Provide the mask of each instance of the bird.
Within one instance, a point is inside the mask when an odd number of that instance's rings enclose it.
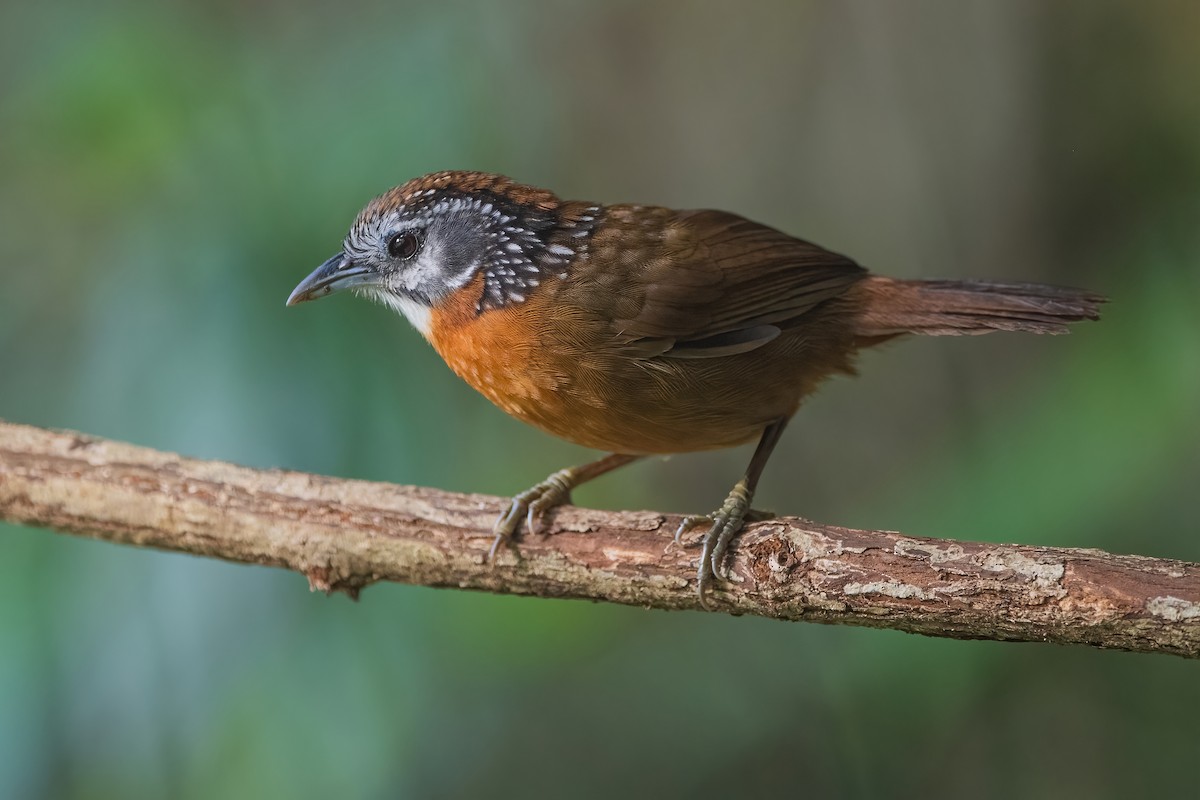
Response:
[[[1076,321],[1098,319],[1103,296],[1085,290],[1022,282],[900,279],[874,274],[845,256],[730,212],[561,200],[555,193],[499,175],[472,171],[441,171],[413,179],[374,198],[358,213],[338,251],[299,283],[286,301],[289,306],[346,290],[371,298],[407,318],[458,376],[505,412],[550,434],[609,455],[556,472],[513,498],[495,524],[489,558],[516,536],[521,525],[537,534],[548,511],[569,501],[574,487],[647,456],[721,449],[758,441],[747,468],[716,512],[684,518],[673,539],[707,522],[695,578],[700,605],[706,609],[715,583],[730,577],[724,566],[731,542],[750,516],[756,485],[785,427],[806,397],[831,375],[854,374],[857,352],[906,335],[972,335],[1004,330],[1059,335]]]

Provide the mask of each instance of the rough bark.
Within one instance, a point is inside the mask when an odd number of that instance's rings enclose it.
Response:
[[[545,535],[523,537],[516,552],[504,549],[493,563],[485,563],[493,523],[505,499],[238,466],[189,458],[112,441],[0,422],[0,519],[133,545],[291,569],[306,575],[312,588],[353,594],[377,580],[548,597],[586,598],[663,609],[698,609],[695,581],[696,550],[671,543],[679,517],[653,512],[614,513],[566,507],[551,514]],[[1200,564],[1079,549],[999,545],[915,537],[894,532],[853,530],[788,517],[751,525],[737,541],[732,554],[732,582],[722,582],[710,601],[729,613],[887,628],[944,637],[1088,644],[1099,647],[1200,657]]]

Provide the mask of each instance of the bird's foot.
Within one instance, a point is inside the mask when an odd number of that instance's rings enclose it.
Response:
[[[700,539],[693,542],[683,542],[683,536],[701,525],[715,522],[719,512],[713,512],[705,514],[694,514],[683,517],[674,535],[673,541],[681,546],[690,548],[700,546],[704,540]],[[779,517],[775,512],[762,509],[750,508],[745,513],[742,523],[747,524],[771,520]]]
[[[493,528],[495,538],[485,561],[493,559],[501,544],[512,541],[524,518],[529,534],[541,533],[540,523],[546,512],[557,506],[570,503],[572,489],[599,476],[637,460],[641,456],[613,453],[589,463],[572,467],[555,472],[545,480],[514,497],[506,511],[500,515]]]
[[[554,507],[571,503],[571,491],[578,483],[577,468],[567,468],[552,474],[545,480],[513,497],[507,510],[500,515],[493,527],[495,538],[487,556],[488,560],[493,559],[501,544],[511,542],[524,518],[527,531],[535,535],[541,532],[541,521],[545,513]]]
[[[707,515],[693,515],[683,518],[674,538],[679,543],[683,535],[706,521],[711,521],[711,526],[700,542],[703,546],[698,567],[697,580],[701,606],[706,610],[710,610],[707,600],[707,592],[716,578],[728,579],[729,575],[722,565],[730,543],[735,535],[746,523],[774,518],[774,513],[750,509],[750,503],[753,494],[743,479],[734,487],[719,510]]]

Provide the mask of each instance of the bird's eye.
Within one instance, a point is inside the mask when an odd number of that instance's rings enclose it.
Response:
[[[411,231],[403,231],[392,235],[387,244],[388,253],[393,258],[408,260],[416,255],[420,247],[420,240],[417,234]]]

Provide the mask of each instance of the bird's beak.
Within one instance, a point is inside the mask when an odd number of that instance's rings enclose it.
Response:
[[[315,299],[343,290],[360,286],[378,284],[380,275],[374,269],[356,264],[345,254],[340,252],[323,263],[300,283],[292,292],[287,301],[288,306]]]

